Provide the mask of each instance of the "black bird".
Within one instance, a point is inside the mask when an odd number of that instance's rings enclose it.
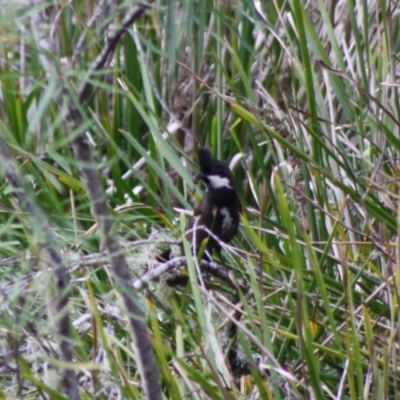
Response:
[[[206,191],[194,213],[194,220],[191,225],[192,229],[196,228],[195,237],[195,252],[198,252],[203,241],[208,238],[208,241],[206,249],[211,256],[213,249],[220,253],[221,247],[219,241],[229,243],[237,233],[240,220],[240,215],[242,208],[234,186],[233,176],[227,164],[213,157],[208,149],[204,148],[198,148],[198,155],[200,167],[200,171],[195,177],[195,181],[202,180],[206,186]],[[194,233],[188,236],[189,242],[192,238]],[[215,237],[209,235],[209,230]]]
[[[220,242],[229,243],[237,233],[240,220],[240,214],[242,209],[239,198],[234,187],[233,176],[227,164],[213,157],[208,149],[199,147],[198,152],[200,171],[195,177],[195,182],[202,181],[206,184],[206,191],[198,206],[194,212],[194,218],[190,225],[187,237],[190,244],[195,240],[193,252],[197,254],[201,247],[202,242],[207,239],[206,252],[211,256],[213,250],[220,252],[221,248]],[[170,260],[171,253],[170,248],[157,258],[160,262]]]

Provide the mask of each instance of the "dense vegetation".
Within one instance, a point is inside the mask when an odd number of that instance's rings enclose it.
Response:
[[[158,379],[165,399],[361,399],[399,399],[400,245],[398,237],[400,122],[399,82],[400,29],[398,3],[371,1],[336,1],[154,1],[147,6],[121,2],[81,0],[61,1],[4,4],[1,15],[0,166],[2,183],[0,193],[0,391],[2,398],[108,398],[141,399],[146,395],[144,374],[135,343],[135,319],[147,325],[159,372]],[[200,145],[209,147],[218,158],[230,161],[244,208],[240,232],[215,265],[200,273],[199,263],[190,256],[188,245],[179,273],[189,277],[187,285],[167,286],[166,280],[177,268],[144,284],[136,279],[160,267],[155,257],[162,249],[182,239],[192,210],[204,188],[194,185],[192,177],[197,170],[195,149]],[[136,290],[126,290],[122,276],[126,258]],[[111,245],[121,242],[126,257],[112,258]],[[100,210],[95,196],[106,196],[108,210]],[[146,320],[128,305],[145,309]],[[77,390],[67,389],[67,379]]]

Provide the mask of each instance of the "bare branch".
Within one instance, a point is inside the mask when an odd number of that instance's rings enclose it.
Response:
[[[127,262],[117,236],[112,233],[113,220],[109,212],[107,203],[87,137],[84,133],[79,133],[72,142],[74,153],[89,195],[93,214],[96,219],[103,242],[102,246],[107,253],[113,275],[127,311],[135,339],[135,347],[138,367],[142,381],[145,394],[148,399],[161,400],[161,390],[158,378],[158,371],[146,324],[144,312],[140,306],[136,293],[131,284],[131,278]],[[67,111],[64,122],[68,132],[80,132],[84,122],[82,112],[83,104],[87,102],[90,88],[90,79],[94,72],[102,68],[114,50],[120,38],[130,25],[148,8],[151,1],[139,5],[129,12],[123,22],[121,27],[116,29],[108,36],[105,47],[88,72],[77,95],[60,76],[58,80],[58,90],[55,95],[55,99],[61,109],[65,104]],[[56,65],[50,54],[56,54],[54,44],[50,42],[50,35],[41,12],[36,12],[34,22],[43,28],[39,31],[39,49],[42,65],[46,70],[47,76],[54,80],[57,76]],[[34,7],[39,8],[40,0],[35,0]]]
[[[105,45],[103,49],[93,64],[88,72],[86,77],[83,81],[83,83],[79,89],[79,99],[81,103],[83,103],[88,100],[89,90],[91,85],[90,80],[91,76],[97,71],[104,67],[107,60],[114,51],[121,37],[132,24],[142,15],[145,10],[149,8],[153,0],[149,0],[148,3],[141,3],[138,7],[131,10],[124,19],[121,26],[111,31],[107,37]]]

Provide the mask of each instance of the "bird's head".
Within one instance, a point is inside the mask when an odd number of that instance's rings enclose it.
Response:
[[[211,153],[207,148],[200,147],[198,150],[198,156],[200,167],[200,172],[194,177],[196,184],[200,179],[204,182],[208,189],[212,190],[224,188],[233,189],[233,178],[232,173],[227,164],[220,161],[211,155]]]

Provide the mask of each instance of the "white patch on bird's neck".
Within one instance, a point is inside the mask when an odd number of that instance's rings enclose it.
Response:
[[[220,175],[211,175],[207,177],[211,187],[215,189],[217,188],[221,188],[225,187],[227,188],[231,188],[230,183],[228,178],[219,176]]]

